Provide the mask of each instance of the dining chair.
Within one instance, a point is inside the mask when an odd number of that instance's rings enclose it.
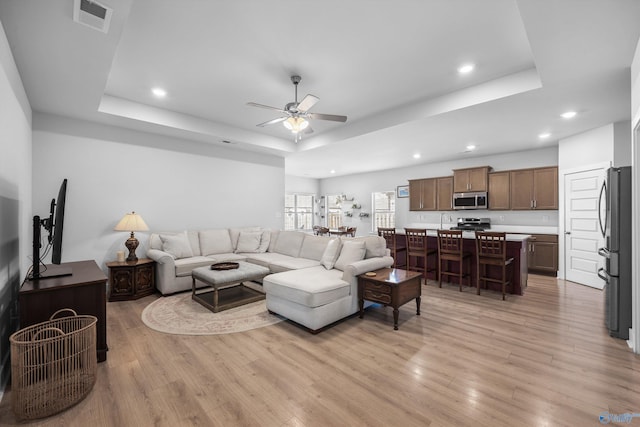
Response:
[[[357,227],[349,227],[345,230],[345,234],[346,236],[355,237],[356,233]]]
[[[398,239],[395,228],[389,228],[379,227],[377,230],[379,235],[385,239],[387,248],[390,250],[391,255],[394,260],[393,268],[399,268],[405,266],[406,261],[406,246],[405,239]],[[405,252],[402,256],[397,255],[403,252]]]
[[[439,287],[442,287],[442,276],[448,276],[446,278],[457,277],[459,285],[459,290],[462,291],[463,278],[467,278],[468,284],[471,287],[471,253],[463,250],[462,230],[437,230],[438,240],[438,253]],[[451,263],[457,264],[457,269],[453,269]],[[464,270],[465,260],[467,265],[467,270]],[[445,267],[443,267],[442,261],[445,261]]]
[[[428,247],[427,229],[410,228],[405,228],[406,244],[406,269],[408,270],[421,272],[426,282],[427,279],[427,274],[432,271],[437,272],[437,267],[429,267],[428,257],[432,255],[437,256],[437,249]],[[412,259],[416,262],[412,264]]]
[[[475,231],[476,242],[477,270],[477,294],[480,295],[481,284],[484,280],[484,287],[487,288],[487,282],[500,283],[502,291],[502,299],[506,300],[506,288],[512,286],[513,266],[513,257],[507,258],[506,253],[506,233],[502,232],[485,232]],[[499,267],[501,274],[500,278],[491,277],[487,274],[486,269],[487,265]]]

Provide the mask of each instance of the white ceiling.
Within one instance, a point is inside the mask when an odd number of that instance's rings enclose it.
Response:
[[[534,148],[556,144],[559,139],[603,125],[630,118],[630,65],[640,33],[640,0],[348,0],[217,0],[98,0],[115,11],[107,34],[72,21],[74,0],[0,0],[0,16],[33,110],[78,118],[222,146],[285,157],[286,174],[318,178]],[[290,75],[300,74],[299,99],[309,92],[321,99],[310,111],[349,116],[346,123],[312,120],[313,132],[297,143],[281,124],[260,128],[254,125],[279,116],[277,112],[245,105],[250,101],[282,108],[295,98]],[[475,72],[461,76],[455,69],[467,61],[476,64]],[[167,90],[169,96],[159,101],[149,91],[157,85]],[[570,109],[580,113],[572,120],[561,119],[559,114]],[[552,136],[542,143],[537,135],[549,131]],[[478,147],[473,153],[463,153],[470,142]]]

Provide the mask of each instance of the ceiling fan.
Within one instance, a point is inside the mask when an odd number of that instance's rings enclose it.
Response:
[[[283,116],[258,124],[258,128],[278,123],[283,123],[284,127],[291,131],[295,136],[295,143],[301,139],[302,133],[308,134],[314,132],[309,124],[309,119],[314,119],[341,122],[346,122],[347,116],[316,113],[312,113],[307,111],[319,101],[317,97],[308,93],[299,103],[297,97],[297,89],[302,77],[296,75],[292,75],[291,80],[295,88],[295,101],[287,103],[283,109],[252,102],[248,102],[247,105],[257,107],[278,111],[283,114]]]

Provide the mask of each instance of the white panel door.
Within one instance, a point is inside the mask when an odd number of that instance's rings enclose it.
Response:
[[[599,225],[599,205],[600,191],[606,176],[606,170],[602,168],[564,174],[565,192],[565,268],[567,280],[601,289],[604,287],[604,281],[597,276],[598,269],[604,265],[604,259],[597,252],[599,248],[604,246],[604,240]]]

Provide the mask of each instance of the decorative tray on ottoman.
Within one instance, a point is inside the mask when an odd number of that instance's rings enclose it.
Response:
[[[236,262],[222,262],[211,265],[211,270],[228,270],[235,269],[239,268],[239,264]]]

